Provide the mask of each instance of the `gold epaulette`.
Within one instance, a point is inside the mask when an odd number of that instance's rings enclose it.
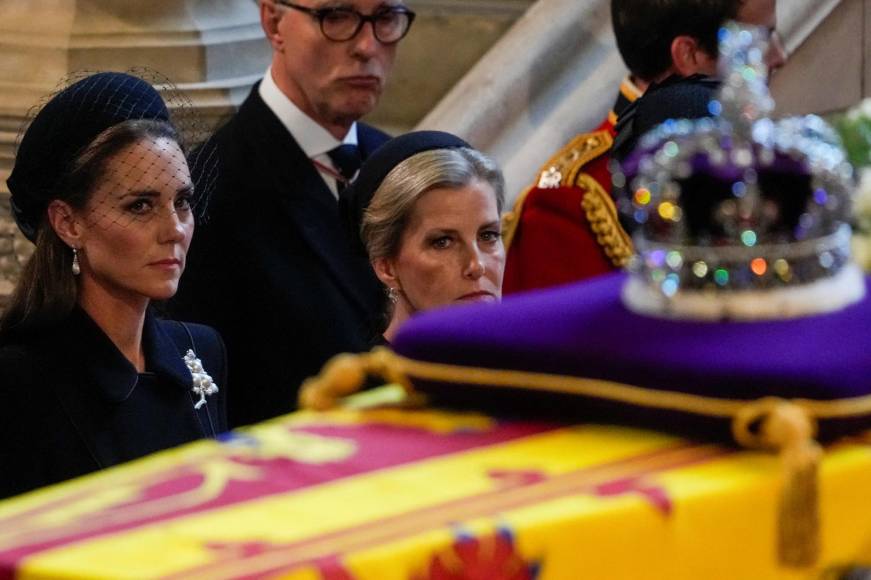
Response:
[[[633,247],[631,239],[619,222],[617,210],[612,198],[596,179],[584,172],[576,176],[577,186],[585,191],[581,204],[596,240],[614,266],[620,268],[625,266],[633,254]]]
[[[576,178],[589,162],[609,151],[613,142],[613,138],[608,130],[601,130],[582,134],[574,138],[547,162],[542,168],[540,172],[541,177],[538,183],[545,186],[548,177],[552,178],[555,185],[558,173],[559,186],[571,186],[576,185]]]
[[[575,137],[545,163],[539,171],[539,180],[525,189],[517,198],[511,211],[506,212],[502,218],[504,244],[507,252],[513,239],[517,229],[525,200],[530,191],[536,188],[550,188],[577,185],[577,179],[586,165],[609,150],[613,142],[610,132],[606,130],[601,130],[592,132],[580,134]]]

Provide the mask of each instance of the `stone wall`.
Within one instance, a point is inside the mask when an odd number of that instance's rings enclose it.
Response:
[[[538,167],[575,134],[598,125],[615,99],[618,85],[625,72],[614,44],[608,0],[538,0],[525,14],[420,123],[418,127],[446,130],[460,135],[498,160],[505,171],[507,191],[510,201],[533,177]]]
[[[408,0],[408,4],[417,12],[417,18],[410,33],[400,46],[392,77],[377,109],[366,120],[393,134],[399,134],[413,128],[456,84],[530,7],[535,0]]]
[[[790,58],[787,66],[776,74],[772,81],[772,91],[778,103],[778,114],[827,113],[844,109],[871,95],[871,60],[865,57],[871,54],[871,0],[815,0],[813,4],[814,12],[803,11],[800,0],[780,0],[778,6],[785,22],[782,27],[790,40]]]

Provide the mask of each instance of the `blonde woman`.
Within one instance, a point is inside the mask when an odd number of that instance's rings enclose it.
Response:
[[[495,163],[456,136],[436,131],[422,131],[404,135],[388,142],[367,160],[343,202],[353,228],[385,290],[385,326],[373,342],[390,342],[407,319],[418,312],[454,304],[500,300],[505,257],[501,234],[500,216],[504,202],[504,178]]]

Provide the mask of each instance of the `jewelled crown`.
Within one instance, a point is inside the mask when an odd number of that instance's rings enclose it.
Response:
[[[763,60],[769,34],[765,30],[730,24],[720,31],[720,75],[723,81],[716,99],[710,102],[711,119],[668,121],[643,137],[635,151],[614,175],[615,190],[622,191],[620,209],[635,226],[633,240],[637,252],[629,267],[631,273],[623,293],[624,302],[633,310],[656,315],[709,319],[779,318],[835,310],[862,298],[865,280],[850,258],[850,227],[852,170],[833,130],[818,116],[770,120],[774,104],[767,87],[767,68]]]

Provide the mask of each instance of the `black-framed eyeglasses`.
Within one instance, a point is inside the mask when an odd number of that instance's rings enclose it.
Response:
[[[416,14],[405,6],[393,6],[380,8],[371,15],[365,15],[352,8],[340,7],[312,8],[295,4],[286,0],[274,0],[277,4],[303,12],[310,15],[319,22],[322,33],[329,40],[340,42],[352,39],[359,33],[363,25],[367,22],[371,23],[375,38],[383,44],[393,44],[401,40],[408,32]]]

